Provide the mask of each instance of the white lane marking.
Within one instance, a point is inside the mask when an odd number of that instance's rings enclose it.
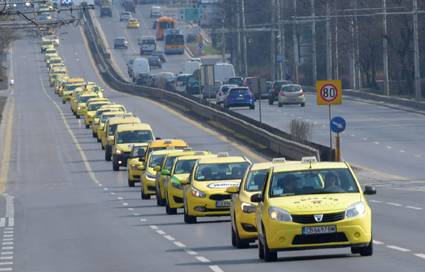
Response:
[[[186,246],[186,245],[178,241],[175,241],[174,243],[177,247],[181,248],[185,248]]]
[[[13,259],[13,256],[2,256],[1,255],[0,260],[9,260]]]
[[[13,242],[2,242],[2,246],[13,245]]]
[[[14,227],[15,223],[14,217],[9,217],[8,220],[8,226],[10,227]]]
[[[371,199],[370,201],[369,199],[369,202],[376,203],[381,203],[384,201],[375,200]]]
[[[10,218],[14,218],[14,196],[7,194],[6,193],[2,195],[4,195],[6,199],[6,217],[10,219]]]
[[[129,211],[133,211],[135,209],[133,208],[128,208]]]
[[[385,243],[377,240],[373,240],[373,243],[377,245],[382,245]]]
[[[103,184],[99,183],[98,182],[98,186],[101,187],[103,186]]]
[[[405,153],[405,150],[400,150],[400,153]]]
[[[0,271],[11,271],[14,269],[10,268],[0,268]]]
[[[351,134],[351,137],[355,137],[356,135],[355,134]]]
[[[141,223],[142,222],[146,222],[148,220],[144,218],[140,218]]]
[[[422,210],[422,208],[421,207],[411,206],[406,206],[406,208],[416,210]]]
[[[214,272],[224,272],[219,266],[215,265],[210,265],[209,268]]]
[[[366,141],[369,139],[366,137],[364,137],[363,140]]]
[[[0,253],[0,255],[13,255],[13,251],[4,251]]]
[[[133,216],[140,216],[140,214],[138,213],[133,213]]]
[[[15,248],[12,246],[5,246],[0,249],[2,250],[12,250]]]
[[[13,265],[13,262],[0,262],[0,265]]]
[[[187,249],[184,251],[188,254],[193,256],[198,254],[198,253],[192,250],[188,249]]]
[[[196,259],[201,262],[204,263],[209,263],[210,261],[210,260],[202,256],[196,256]]]
[[[103,188],[104,191],[108,191],[109,189],[105,187],[106,188]]]
[[[158,230],[158,227],[154,225],[150,225],[150,228],[154,230]]]
[[[125,202],[121,204],[124,206],[128,206],[128,203]]]
[[[5,225],[6,221],[4,217],[3,217],[1,218],[0,219],[0,227],[5,227]]]
[[[380,143],[376,141],[375,140],[374,144],[379,145]]]
[[[123,200],[123,197],[117,197],[117,200]]]
[[[392,146],[386,146],[387,149],[392,149]]]
[[[416,253],[418,254],[414,254],[415,256],[420,258],[425,259],[425,254],[421,253]]]
[[[110,192],[111,195],[115,195],[115,193],[114,192]]]
[[[390,202],[385,203],[392,206],[401,207],[402,205],[402,204],[391,202]]]
[[[405,252],[409,252],[412,250],[404,248],[393,245],[387,245],[387,248],[393,249],[398,251]]]
[[[175,238],[169,235],[164,235],[164,239],[165,238],[170,241],[174,241],[175,239]]]
[[[157,229],[159,230],[156,230],[157,233],[161,235],[165,235],[166,233],[164,231]]]
[[[15,232],[11,231],[5,231],[2,233],[7,234],[13,234]]]

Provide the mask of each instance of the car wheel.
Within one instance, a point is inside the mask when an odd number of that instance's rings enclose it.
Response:
[[[359,252],[361,256],[372,256],[373,254],[373,240],[371,240],[371,242],[367,245],[369,246],[363,247],[358,248],[358,254]]]
[[[167,197],[166,196],[165,206],[166,212],[168,215],[172,215],[177,214],[177,210],[176,208],[172,208],[169,206],[169,202]]]
[[[111,161],[111,156],[112,156],[110,148],[106,147],[105,152],[105,160],[107,161]]]
[[[160,195],[160,191],[159,187],[157,187],[156,192],[156,197],[157,205],[160,206],[164,206],[164,202]]]
[[[105,149],[103,145],[101,144],[101,149],[104,150]],[[101,139],[97,138],[97,142],[100,142],[101,143]],[[97,136],[96,135],[96,137],[97,137]]]
[[[186,203],[184,206],[184,222],[187,224],[193,224],[197,222],[197,218],[194,216],[189,215],[187,212]]]
[[[93,132],[92,131],[92,136],[93,138],[97,138],[97,133]]]
[[[302,102],[301,107],[305,107],[305,103],[303,103]]]
[[[144,186],[142,182],[141,185],[141,199],[146,200],[150,199],[150,195],[145,194],[144,191]]]
[[[269,105],[273,105],[274,101],[271,97],[268,101],[269,103]]]
[[[76,118],[79,119],[80,119],[80,115],[76,115]]]
[[[128,179],[128,186],[131,187],[135,187],[135,182],[129,178]]]
[[[255,108],[255,105],[251,105],[248,107],[252,110],[256,109]]]
[[[85,125],[86,129],[90,128],[90,126],[91,125],[87,124]]]
[[[264,252],[263,245],[260,238],[258,240],[258,256],[260,260],[263,260],[264,258]]]
[[[263,250],[264,261],[269,262],[273,262],[277,261],[277,252],[274,252],[269,249],[267,243],[266,234],[263,226],[263,235],[264,243],[262,244]]]
[[[282,107],[283,105],[284,104],[279,102],[278,105],[278,107]]]
[[[66,104],[66,101],[64,100],[63,99],[62,104]]]
[[[115,158],[113,158],[112,167],[113,165],[113,171],[119,171],[119,167],[118,160]]]
[[[249,241],[241,239],[238,234],[237,230],[234,229],[232,223],[231,225],[232,245],[237,248],[239,249],[248,248],[249,246]],[[236,218],[234,218],[235,226],[236,228],[237,221],[236,223]]]

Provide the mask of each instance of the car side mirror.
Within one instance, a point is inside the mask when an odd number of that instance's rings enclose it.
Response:
[[[161,175],[168,176],[170,176],[170,171],[167,169],[163,169],[161,173]]]
[[[161,140],[163,138],[159,137],[155,137],[155,140]]]
[[[376,188],[372,186],[365,186],[364,193],[366,195],[374,195],[378,192],[376,192]]]
[[[252,195],[250,199],[252,201],[250,202],[257,203],[262,202],[263,200],[263,198],[261,194],[259,193]]]
[[[155,166],[153,170],[157,172],[161,170],[161,167],[160,166],[156,166],[156,168]]]
[[[237,186],[230,186],[232,187],[228,187],[226,190],[227,193],[232,194],[238,194],[239,192],[239,187]]]

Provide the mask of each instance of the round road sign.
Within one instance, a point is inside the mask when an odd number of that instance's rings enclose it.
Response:
[[[344,131],[346,127],[346,122],[344,118],[337,116],[333,118],[332,119],[330,125],[331,130],[335,133],[340,133]]]
[[[337,99],[338,95],[338,89],[335,85],[331,84],[327,84],[323,86],[322,87],[320,90],[320,96],[324,101],[328,102],[332,102]]]
[[[322,81],[317,81],[316,84],[317,104],[320,105],[338,105],[342,103],[342,90],[341,81],[339,80],[326,80]]]

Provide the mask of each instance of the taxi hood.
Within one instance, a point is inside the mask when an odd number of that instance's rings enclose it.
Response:
[[[125,144],[116,144],[116,149],[118,149],[124,152],[131,152],[132,146],[133,145]]]
[[[196,183],[195,187],[200,190],[204,192],[211,192],[218,193],[216,192],[225,193],[227,188],[236,186],[240,186],[241,180],[237,179],[235,180],[228,180],[208,181],[196,181]]]
[[[331,213],[336,211],[340,211],[344,210],[352,204],[357,202],[361,200],[360,193],[340,193],[336,194],[310,195],[288,196],[272,198],[269,198],[269,202],[270,206],[284,209],[293,214],[307,214],[319,212],[324,213]]]

